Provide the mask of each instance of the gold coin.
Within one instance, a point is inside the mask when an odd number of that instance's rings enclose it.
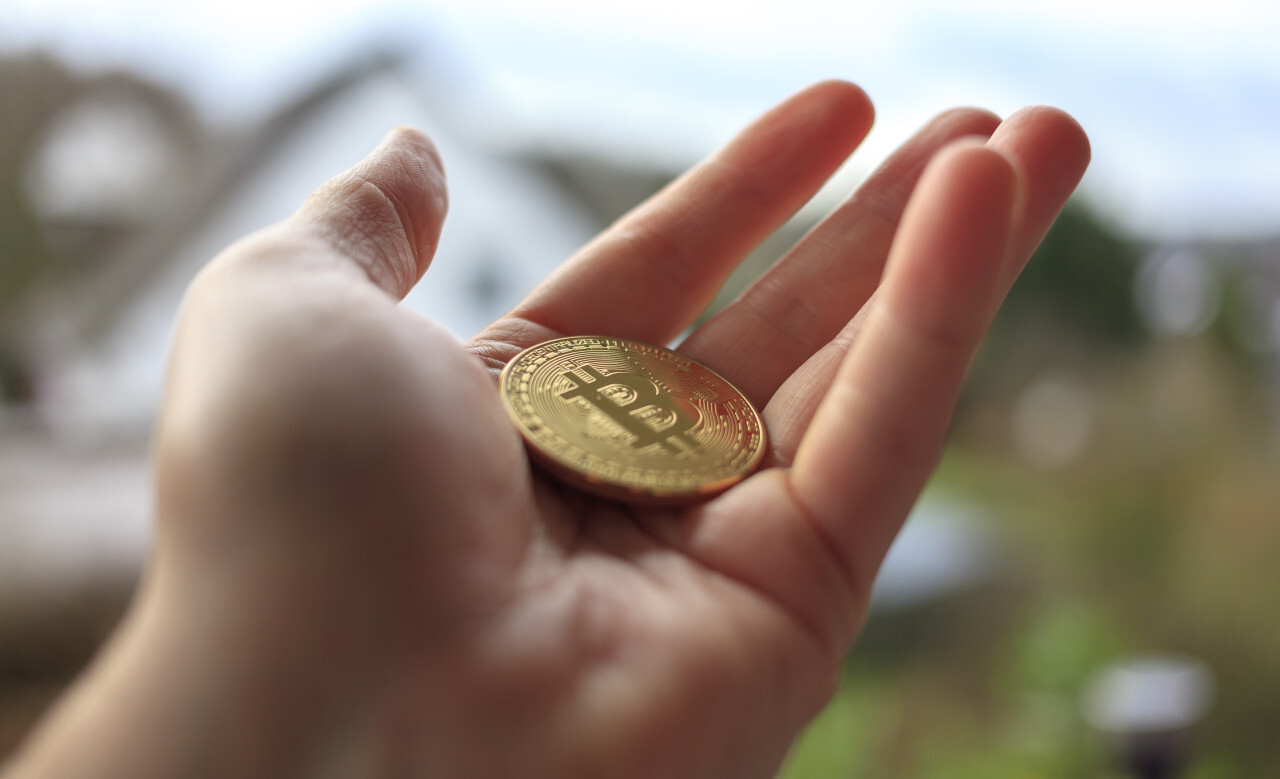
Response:
[[[670,349],[618,338],[586,336],[561,338],[535,345],[517,355],[502,371],[499,394],[534,458],[561,480],[598,495],[633,503],[677,504],[707,498],[740,481],[758,466],[765,452],[766,434],[760,415],[741,392],[712,370]]]

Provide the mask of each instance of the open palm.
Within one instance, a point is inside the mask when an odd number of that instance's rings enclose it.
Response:
[[[428,140],[399,129],[361,165],[321,188],[291,220],[228,249],[195,282],[183,311],[157,444],[158,547],[134,610],[111,649],[30,746],[25,764],[59,766],[63,775],[176,775],[197,766],[211,775],[768,777],[798,731],[825,703],[860,624],[877,567],[934,465],[969,360],[1005,292],[1082,174],[1089,150],[1079,126],[1056,109],[1027,109],[1002,122],[981,110],[956,110],[934,119],[732,305],[692,332],[677,348],[735,382],[763,412],[772,446],[762,470],[712,501],[679,509],[636,508],[594,498],[552,481],[532,466],[496,395],[496,372],[521,349],[561,335],[601,334],[666,344],[689,327],[738,260],[797,210],[858,144],[871,125],[871,105],[855,86],[833,81],[813,86],[766,114],[722,150],[605,232],[501,320],[465,344],[396,303],[427,269],[446,209],[443,171]]]

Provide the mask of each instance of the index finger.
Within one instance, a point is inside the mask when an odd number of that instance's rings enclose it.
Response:
[[[514,309],[509,316],[481,334],[477,340],[522,348],[551,335],[604,334],[665,344],[689,324],[707,304],[736,264],[755,246],[800,208],[858,145],[870,127],[874,114],[869,100],[859,88],[846,82],[828,81],[810,87],[772,109],[734,138],[728,145],[622,219],[576,255]]]

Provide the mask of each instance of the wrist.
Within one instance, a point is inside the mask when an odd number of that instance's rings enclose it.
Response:
[[[341,676],[331,666],[297,651],[305,640],[315,646],[315,632],[293,620],[274,619],[276,631],[254,629],[272,617],[249,599],[225,591],[197,593],[189,580],[180,589],[150,581],[143,587],[122,624],[84,673],[49,711],[0,776],[4,779],[105,777],[248,776],[306,775],[324,759],[316,751],[338,749],[345,739],[335,728],[349,724],[333,714],[339,702],[349,704],[324,685]],[[275,663],[263,664],[273,654]],[[299,640],[278,640],[281,635]]]

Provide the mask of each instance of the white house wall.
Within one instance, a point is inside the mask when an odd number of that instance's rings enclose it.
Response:
[[[53,355],[44,395],[45,420],[51,427],[17,437],[10,429],[0,440],[0,601],[14,593],[138,570],[150,538],[150,473],[143,444],[159,405],[172,328],[185,288],[203,265],[228,244],[291,213],[317,185],[360,160],[394,125],[407,124],[423,128],[434,138],[446,163],[452,204],[435,263],[405,304],[444,324],[460,338],[468,336],[511,306],[520,296],[588,238],[596,226],[553,185],[520,163],[488,152],[448,133],[416,91],[389,73],[364,81],[320,110],[284,146],[225,199],[137,295],[115,326],[89,344]],[[473,290],[486,286],[492,294],[479,299]]]
[[[470,336],[504,311],[590,237],[595,228],[586,215],[550,182],[517,161],[497,157],[445,133],[429,107],[406,82],[390,73],[366,80],[317,112],[272,158],[231,194],[184,244],[107,337],[71,362],[49,390],[62,433],[74,437],[149,425],[159,402],[172,325],[186,286],[207,261],[232,242],[289,215],[319,184],[359,161],[396,124],[418,126],[434,138],[444,160],[450,188],[450,209],[434,263],[404,304],[441,323],[461,339]],[[483,286],[491,295],[475,294]]]

